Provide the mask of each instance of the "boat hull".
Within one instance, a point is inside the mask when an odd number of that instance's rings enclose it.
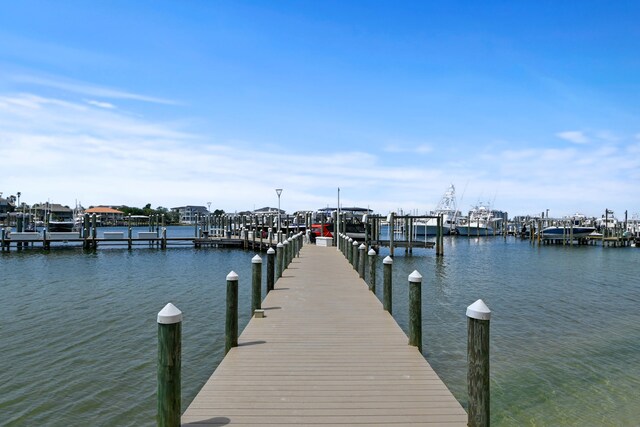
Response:
[[[423,224],[414,224],[415,235],[419,237],[424,236],[436,236],[438,228],[437,225]],[[447,225],[443,225],[442,229],[443,234],[446,235],[450,234],[450,226]]]
[[[587,237],[595,231],[595,227],[591,227],[575,226],[573,228],[565,227],[552,226],[546,228],[542,230],[542,239],[578,239]]]
[[[48,231],[53,232],[69,232],[73,231],[73,230],[75,223],[71,221],[50,221],[48,225]]]
[[[472,237],[477,236],[490,236],[494,235],[494,229],[491,227],[482,227],[472,226],[458,225],[456,228],[458,235],[463,236],[468,236]]]

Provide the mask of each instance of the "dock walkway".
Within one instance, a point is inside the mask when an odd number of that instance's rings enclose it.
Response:
[[[265,318],[252,318],[239,338],[239,346],[229,352],[182,416],[182,423],[187,426],[258,425],[350,426],[355,425],[429,425],[466,426],[467,414],[415,347],[409,346],[407,337],[352,267],[335,248],[306,245],[302,250],[299,258],[295,258],[262,303]]]

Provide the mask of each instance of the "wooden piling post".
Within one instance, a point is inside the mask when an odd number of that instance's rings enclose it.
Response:
[[[181,334],[182,312],[169,302],[157,315],[158,331],[158,352],[157,375],[157,426],[162,427],[180,427],[181,405]]]
[[[408,276],[409,284],[409,345],[417,347],[420,352],[422,352],[422,289],[422,276],[416,269]]]
[[[392,314],[392,268],[393,260],[389,255],[383,259],[383,308],[391,314]]]
[[[488,427],[490,423],[490,371],[489,354],[490,322],[491,312],[480,298],[467,308],[466,314],[468,321],[467,359],[468,363],[467,385],[469,402],[468,407],[468,427]]]
[[[92,232],[91,230],[92,238],[92,248],[95,249],[97,248],[97,215],[94,213],[91,218],[92,226]]]
[[[375,295],[376,289],[376,261],[377,255],[374,249],[370,249],[368,252],[369,262],[369,288]]]
[[[261,298],[262,278],[262,260],[260,256],[256,254],[252,259],[252,299],[251,316],[253,316],[256,310],[261,308],[261,304],[262,296]]]
[[[352,252],[353,256],[352,261],[352,266],[354,270],[358,271],[359,260],[358,243],[355,239],[351,244],[352,246]]]
[[[281,242],[276,245],[276,274],[275,278],[276,282],[282,275],[283,267],[283,254],[284,246]]]
[[[393,257],[394,255],[394,245],[395,223],[395,215],[392,211],[389,215],[389,224],[388,228],[389,236],[390,256]]]
[[[289,261],[289,253],[291,244],[290,243],[290,239],[288,238],[284,240],[283,245],[283,272],[287,267],[288,269]]]
[[[226,317],[225,340],[225,355],[229,352],[232,347],[237,347],[238,341],[238,276],[233,270],[226,276],[227,284],[227,292]]]
[[[127,241],[128,249],[132,249],[132,223],[131,214],[128,214],[127,227]]]
[[[271,247],[267,251],[267,285],[266,292],[268,293],[274,289],[275,277],[275,255],[276,251]]]
[[[359,277],[363,279],[365,278],[365,273],[366,255],[365,257],[366,246],[362,243],[358,248],[358,269]]]

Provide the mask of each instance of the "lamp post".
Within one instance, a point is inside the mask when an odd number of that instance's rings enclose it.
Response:
[[[281,217],[280,202],[280,197],[283,190],[284,189],[278,188],[280,189],[275,189],[276,192],[278,197],[278,227],[277,229],[279,233],[281,230],[281,220],[280,215]]]

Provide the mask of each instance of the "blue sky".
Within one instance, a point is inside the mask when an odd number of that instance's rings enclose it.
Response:
[[[433,208],[449,184],[456,184],[459,207],[464,210],[482,200],[513,215],[549,211],[553,217],[580,212],[598,217],[608,208],[630,216],[640,211],[640,2],[514,2],[254,1],[175,1],[43,2],[5,2],[0,18],[0,189],[5,196],[20,191],[27,204],[47,200],[73,205],[77,199],[85,206],[103,204],[173,206],[208,203],[230,212],[277,204],[276,188],[283,188],[282,208],[290,211],[336,205],[339,186],[343,205],[368,206],[381,213],[400,209],[422,213]]]

